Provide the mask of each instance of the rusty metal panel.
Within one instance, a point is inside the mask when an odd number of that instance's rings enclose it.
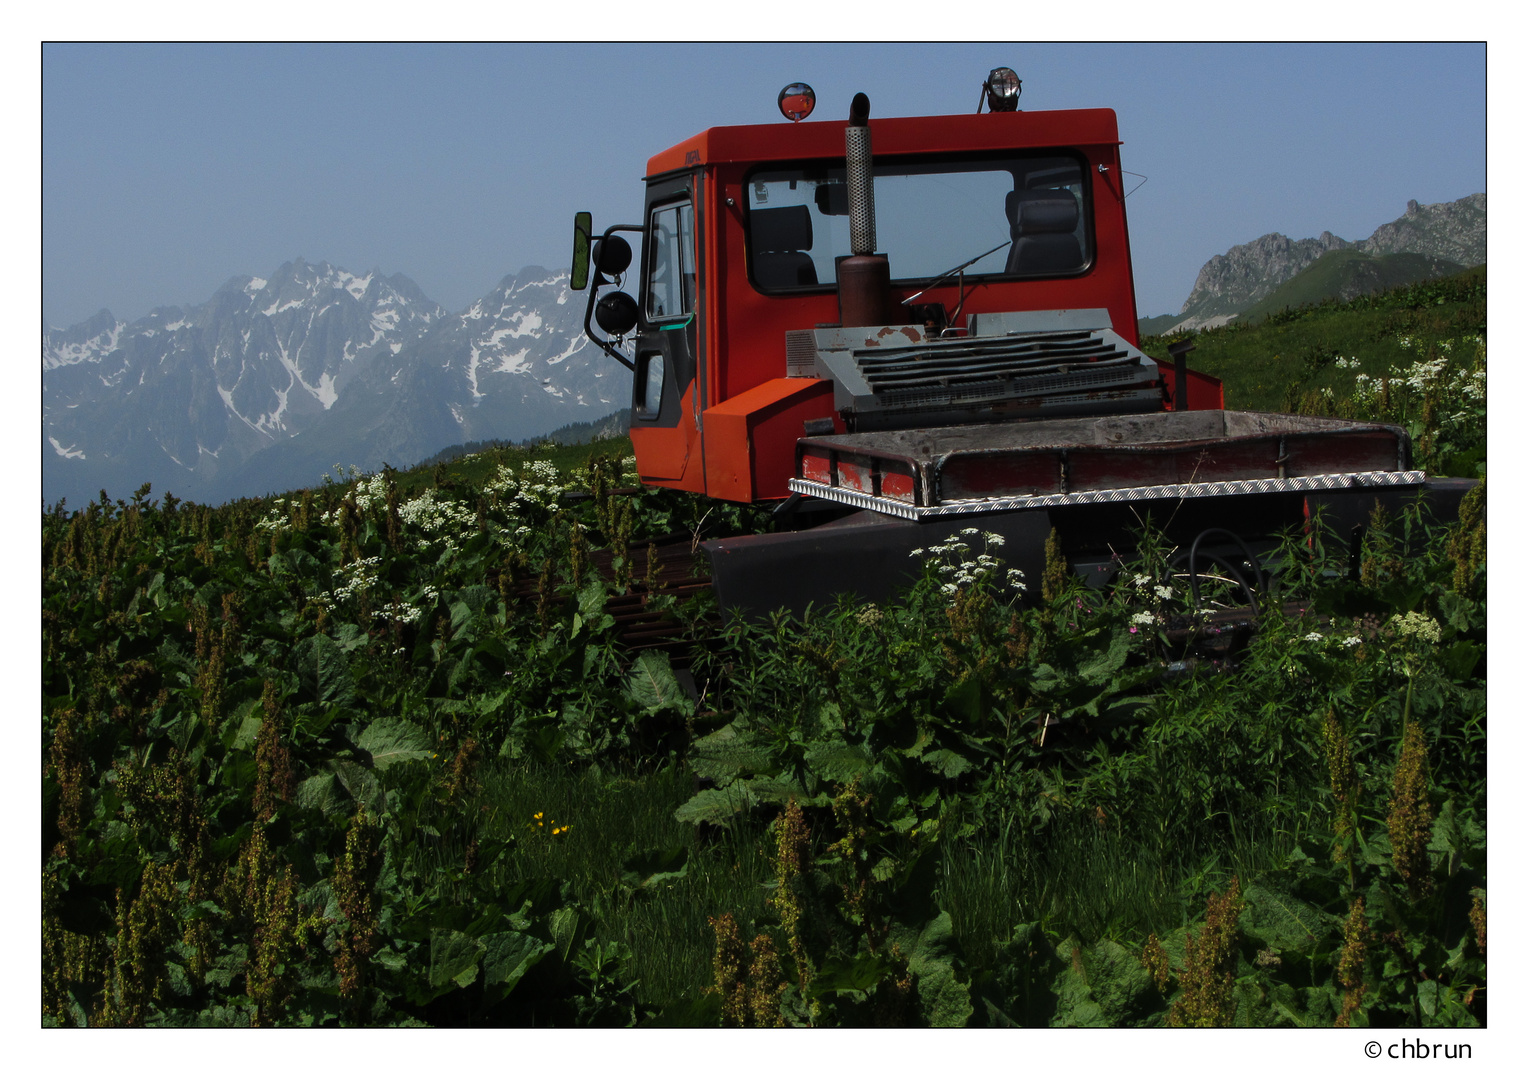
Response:
[[[1420,483],[1423,473],[1407,471],[1407,437],[1399,427],[1324,418],[1206,410],[858,433],[804,438],[798,445],[798,471],[792,490],[884,512],[916,516],[1077,502],[1110,502],[1152,497],[1183,498],[1242,492],[1327,490],[1348,486],[1388,486]],[[895,499],[886,499],[885,479],[891,473],[901,477]]]

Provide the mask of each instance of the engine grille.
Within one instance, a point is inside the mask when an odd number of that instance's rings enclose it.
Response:
[[[986,319],[986,324],[959,338],[924,337],[913,327],[822,329],[813,332],[816,374],[835,381],[835,408],[854,415],[861,431],[904,422],[936,415],[941,423],[1035,415],[1147,411],[1160,407],[1157,365],[1109,328],[1106,311],[1029,312]],[[805,334],[787,342],[794,372],[803,368]]]

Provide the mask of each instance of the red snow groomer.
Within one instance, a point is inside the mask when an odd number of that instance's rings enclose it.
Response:
[[[588,213],[577,215],[572,288],[591,288],[584,328],[599,346],[633,373],[631,436],[642,481],[738,502],[780,501],[781,522],[820,524],[706,543],[718,598],[725,608],[796,608],[848,591],[870,601],[888,596],[918,569],[908,553],[972,524],[1006,538],[1005,558],[1037,581],[1052,528],[1075,569],[1099,582],[1148,518],[1199,565],[1233,577],[1254,613],[1267,539],[1324,506],[1329,524],[1360,529],[1377,495],[1395,504],[1424,486],[1438,503],[1457,504],[1463,482],[1432,482],[1409,466],[1407,434],[1391,425],[1226,410],[1220,381],[1186,368],[1181,350],[1164,364],[1140,352],[1116,114],[1111,110],[1019,111],[1019,79],[1000,67],[983,84],[984,113],[871,120],[866,95],[856,95],[846,121],[800,122],[812,109],[812,89],[793,83],[779,97],[789,123],[711,128],[649,159],[643,224],[610,226],[595,240]],[[636,296],[612,289],[632,264],[631,232],[641,237]]]

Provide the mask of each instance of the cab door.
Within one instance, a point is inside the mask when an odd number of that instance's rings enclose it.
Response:
[[[699,273],[702,247],[701,176],[698,172],[651,182],[647,191],[630,430],[643,479],[696,492],[705,492],[701,413],[705,406],[703,274]]]

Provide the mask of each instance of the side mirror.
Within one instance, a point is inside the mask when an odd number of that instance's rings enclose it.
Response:
[[[592,226],[592,216],[590,212],[578,212],[575,216],[573,257],[571,271],[570,288],[575,291],[581,291],[587,287],[590,264],[590,249]]]
[[[612,234],[595,242],[593,256],[595,265],[599,272],[607,277],[614,278],[624,272],[632,262],[632,250],[629,243],[622,237]]]
[[[613,337],[620,337],[628,333],[636,326],[638,319],[638,309],[636,301],[629,295],[623,292],[612,292],[601,298],[595,308],[595,320],[603,331]]]

